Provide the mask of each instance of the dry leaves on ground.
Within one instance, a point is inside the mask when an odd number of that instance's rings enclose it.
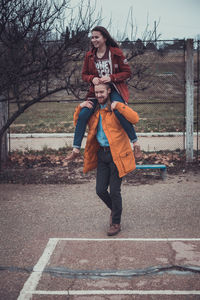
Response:
[[[25,183],[63,183],[67,184],[78,183],[83,183],[89,180],[95,179],[96,174],[95,171],[83,174],[83,156],[72,162],[66,161],[67,151],[55,151],[51,150],[47,151],[12,152],[8,162],[2,169],[0,176],[0,182]],[[137,164],[165,164],[167,167],[167,174],[173,174],[184,173],[189,168],[185,162],[185,152],[177,151],[169,152],[165,151],[163,152],[143,153],[143,156],[141,160],[137,161]],[[148,170],[139,170],[130,173],[126,176],[124,182],[134,184],[149,183],[149,180],[155,179],[162,180],[159,172]],[[190,165],[190,169],[197,171],[199,170],[199,160]]]

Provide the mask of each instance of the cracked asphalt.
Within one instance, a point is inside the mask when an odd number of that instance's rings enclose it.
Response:
[[[159,242],[153,241],[123,241],[102,242],[101,247],[97,242],[67,241],[59,241],[48,265],[38,285],[38,289],[49,290],[62,290],[66,288],[76,290],[100,289],[119,290],[154,290],[158,289],[169,290],[200,290],[200,241],[180,241],[176,238],[200,239],[200,225],[199,221],[200,211],[200,173],[189,172],[181,175],[169,175],[166,181],[143,185],[122,185],[123,208],[122,221],[122,230],[116,238],[147,239],[172,238],[176,240]],[[109,239],[106,235],[109,219],[109,212],[95,193],[95,181],[91,179],[89,183],[69,185],[44,185],[0,184],[0,200],[1,204],[0,217],[0,299],[5,300],[17,299],[22,288],[42,254],[50,238],[68,238]],[[159,296],[154,295],[98,296],[66,296],[34,295],[32,299],[149,299],[185,299],[200,299],[200,295],[170,295]]]

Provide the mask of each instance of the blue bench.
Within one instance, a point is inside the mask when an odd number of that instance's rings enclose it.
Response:
[[[161,164],[147,164],[145,165],[136,165],[136,169],[159,169],[161,171],[161,175],[163,180],[166,179],[167,169],[165,165]]]

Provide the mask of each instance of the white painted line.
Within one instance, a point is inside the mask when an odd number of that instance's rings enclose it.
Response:
[[[59,239],[49,239],[49,240],[45,249],[42,255],[33,269],[33,271],[25,283],[19,295],[18,300],[27,300],[32,298],[30,291],[32,291],[34,292],[36,288],[44,270],[49,261],[50,258],[57,244],[58,240]]]
[[[200,241],[200,238],[101,238],[50,238],[44,251],[42,255],[33,269],[33,271],[25,283],[17,299],[18,300],[28,300],[32,299],[32,295],[94,295],[200,295],[200,290],[193,291],[169,290],[149,290],[145,291],[139,290],[81,290],[57,291],[53,291],[35,290],[38,284],[44,270],[49,261],[52,254],[56,246],[59,241],[106,241],[131,241],[154,242],[185,241]]]
[[[161,242],[178,241],[200,241],[200,238],[101,238],[103,239],[99,238],[55,238],[56,240],[63,241],[109,241],[132,241],[153,242]],[[54,239],[53,237],[52,240]]]
[[[90,295],[200,295],[200,290],[196,291],[174,290],[87,290],[83,290],[55,291],[47,291],[39,290],[37,291],[30,291],[31,294],[46,295],[85,295],[83,296]]]

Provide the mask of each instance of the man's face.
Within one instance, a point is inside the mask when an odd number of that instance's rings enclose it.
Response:
[[[100,84],[99,85],[95,85],[95,96],[97,99],[99,104],[103,104],[102,105],[106,103],[111,90],[106,86],[108,85]]]

